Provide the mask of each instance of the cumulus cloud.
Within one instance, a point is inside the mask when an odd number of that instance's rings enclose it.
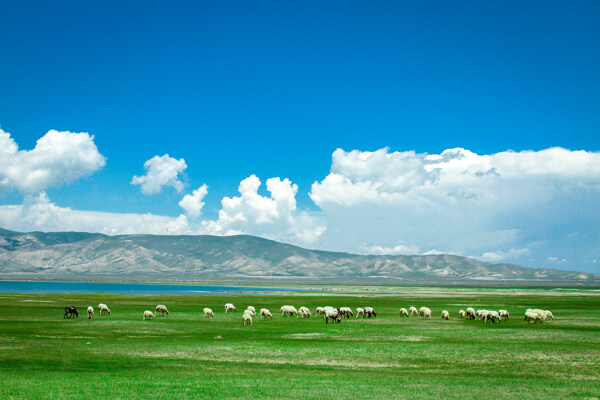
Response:
[[[167,154],[160,156],[155,156],[144,163],[146,174],[141,176],[133,176],[131,184],[141,186],[141,191],[146,195],[156,195],[162,192],[163,187],[173,187],[179,193],[184,189],[184,183],[179,179],[179,175],[187,168],[184,158],[176,159],[171,157]]]
[[[186,194],[178,204],[182,208],[186,211],[187,215],[192,218],[196,218],[200,216],[202,208],[206,204],[202,201],[208,192],[208,186],[205,184],[200,187],[199,189],[193,190],[192,194]]]
[[[332,156],[331,172],[325,178],[312,185],[310,197],[321,210],[328,223],[328,230],[321,239],[322,247],[350,251],[360,248],[364,243],[376,243],[371,247],[375,252],[392,251],[398,243],[409,243],[424,254],[436,252],[460,254],[483,254],[477,258],[488,261],[514,260],[532,256],[532,244],[545,241],[534,249],[536,253],[560,244],[557,235],[548,232],[584,232],[599,239],[597,230],[589,227],[600,225],[600,213],[591,205],[600,204],[600,153],[553,148],[539,151],[507,151],[483,156],[462,148],[446,150],[440,154],[420,154],[413,152],[391,152],[385,148],[373,152],[336,150]],[[340,232],[345,233],[343,238],[335,237]],[[546,256],[537,259],[541,265]]]
[[[22,231],[73,231],[96,232],[110,235],[143,233],[158,234],[187,234],[191,233],[184,215],[175,218],[150,214],[116,213],[74,210],[68,207],[61,207],[51,202],[46,193],[43,192],[36,196],[26,196],[23,205],[10,205],[0,206],[0,226],[9,230]]]
[[[25,195],[35,195],[51,187],[71,183],[83,177],[90,175],[105,165],[105,158],[99,153],[94,141],[94,137],[86,133],[74,133],[66,131],[51,130],[38,140],[34,149],[30,150],[19,150],[18,146],[9,133],[0,129],[0,191],[8,192],[16,190]]]
[[[223,198],[221,202],[222,207],[216,221],[204,221],[203,229],[206,233],[223,235],[245,233],[300,244],[314,244],[326,229],[326,225],[316,216],[297,210],[296,197],[298,187],[288,179],[271,178],[266,181],[266,188],[270,195],[265,197],[258,193],[261,183],[258,177],[253,175],[241,181],[238,189],[241,196]]]

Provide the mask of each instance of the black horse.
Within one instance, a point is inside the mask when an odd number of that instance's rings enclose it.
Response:
[[[73,315],[78,318],[78,313],[77,309],[73,306],[66,306],[65,309],[65,313],[64,318],[69,318],[73,317]]]

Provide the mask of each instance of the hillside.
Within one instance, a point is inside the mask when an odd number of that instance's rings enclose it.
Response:
[[[142,280],[170,279],[175,280],[268,280],[354,282],[395,283],[469,283],[527,283],[600,284],[600,275],[551,269],[536,269],[510,264],[493,264],[453,255],[401,256],[377,256],[310,250],[253,236],[181,236],[127,235],[109,236],[101,234],[70,232],[44,233],[40,232],[20,233],[0,229],[0,276],[4,278],[16,277],[49,278],[94,278],[113,277]]]

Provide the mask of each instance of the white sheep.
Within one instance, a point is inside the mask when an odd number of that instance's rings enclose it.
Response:
[[[543,321],[545,321],[551,318],[552,319],[554,318],[551,312],[546,310],[538,309],[527,309],[526,312],[533,312],[539,314]]]
[[[341,322],[341,318],[340,314],[339,309],[333,308],[327,308],[325,312],[325,316],[326,324],[327,324],[329,319],[330,319],[334,322],[338,322],[339,323]]]
[[[524,322],[527,322],[528,324],[532,321],[534,321],[534,323],[540,322],[541,323],[543,322],[543,318],[537,313],[535,312],[528,312],[530,311],[526,312],[525,311]]]
[[[365,315],[365,317],[370,318],[372,316],[376,317],[377,314],[376,313],[372,307],[364,307]]]
[[[102,315],[103,312],[105,312],[109,314],[110,316],[111,312],[111,311],[106,304],[102,303],[101,302],[98,306],[99,311],[99,315]]]
[[[465,317],[466,315],[466,314],[465,310],[459,310],[459,316],[461,319]]]
[[[498,312],[500,316],[500,317],[504,319],[504,320],[508,320],[510,317],[509,311],[502,309]]]
[[[412,306],[409,309],[410,314],[411,316],[415,315],[415,316],[419,314],[416,307]]]
[[[431,317],[431,310],[427,307],[421,307],[419,310],[419,314],[423,319],[427,319]]]
[[[204,317],[214,317],[214,313],[213,313],[212,309],[208,308],[205,308],[203,309]]]
[[[298,310],[297,317],[300,318],[310,318],[311,314],[308,308],[303,306]]]
[[[475,308],[469,307],[466,310],[466,314],[467,318],[471,319],[475,319],[476,317],[476,313],[474,309]]]
[[[242,318],[243,320],[243,325],[252,325],[252,316],[248,313],[244,313]]]
[[[254,313],[253,316],[256,314],[256,310],[255,309],[253,306],[248,306],[247,309],[252,311]]]
[[[248,307],[244,312],[245,313],[247,313],[254,317],[256,313],[254,309],[254,307],[250,307],[252,306]]]
[[[347,307],[341,307],[340,310],[341,317],[342,316],[349,318],[352,316],[354,316],[354,314],[351,308]]]
[[[294,306],[286,305],[285,305],[280,308],[281,315],[282,317],[289,316],[297,315],[298,312]]]
[[[554,317],[551,311],[547,310],[537,309],[529,309],[526,311],[530,311],[535,312],[539,314],[543,320],[543,321],[552,320],[554,319]]]
[[[409,316],[409,314],[407,309],[405,308],[401,308],[400,311],[400,316],[410,317]]]
[[[270,318],[272,321],[273,317],[273,316],[269,310],[265,308],[263,308],[260,310],[260,314],[262,319],[266,319]]]
[[[315,312],[316,312],[317,315],[323,315],[324,317],[325,312],[325,308],[323,307],[317,307]]]
[[[143,312],[143,320],[147,320],[152,319],[154,318],[154,314],[151,311],[147,310]]]
[[[365,312],[363,308],[357,308],[356,311],[356,318],[362,317],[363,319],[365,316]]]
[[[501,321],[500,320],[500,316],[498,312],[496,311],[483,310],[482,315],[482,319],[485,324],[489,319],[492,323]]]
[[[92,306],[88,306],[87,311],[88,315],[88,319],[92,319],[93,318],[94,310]]]
[[[161,312],[163,317],[165,314],[169,315],[169,312],[165,305],[157,305],[155,309],[156,313],[159,314],[157,313]]]
[[[442,319],[448,320],[449,318],[449,312],[447,310],[443,310],[441,314]]]
[[[225,306],[225,313],[229,312],[227,311],[232,311],[232,312],[236,310],[236,308],[233,304],[229,303],[226,303]]]

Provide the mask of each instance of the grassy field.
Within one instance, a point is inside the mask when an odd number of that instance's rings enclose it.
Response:
[[[48,399],[237,398],[334,399],[447,398],[539,399],[600,398],[600,291],[570,290],[403,288],[376,293],[377,287],[365,293],[348,294],[274,295],[150,296],[103,294],[0,294],[0,399]],[[281,318],[277,312],[283,304],[308,307],[313,311],[318,306],[374,307],[378,313],[377,318],[344,320],[341,324],[327,324],[320,318],[305,319]],[[507,308],[514,317],[509,321],[493,325],[457,319],[458,310],[468,307],[494,309]],[[253,327],[243,327],[240,312],[248,305],[269,308],[276,316],[271,322],[255,317]],[[557,320],[537,325],[523,323],[522,315],[528,307],[551,309]],[[431,320],[398,317],[398,309],[411,306],[429,306],[434,313]],[[84,314],[88,305],[96,307],[99,302],[108,303],[114,315],[88,320]],[[170,316],[143,322],[142,313],[160,303],[166,304],[172,312]],[[66,304],[76,305],[81,313],[79,319],[62,319]],[[225,315],[222,306],[230,300],[238,307],[238,312]],[[202,318],[202,307],[212,307],[216,315],[214,319]],[[443,322],[439,316],[443,308],[449,310],[452,319]]]

